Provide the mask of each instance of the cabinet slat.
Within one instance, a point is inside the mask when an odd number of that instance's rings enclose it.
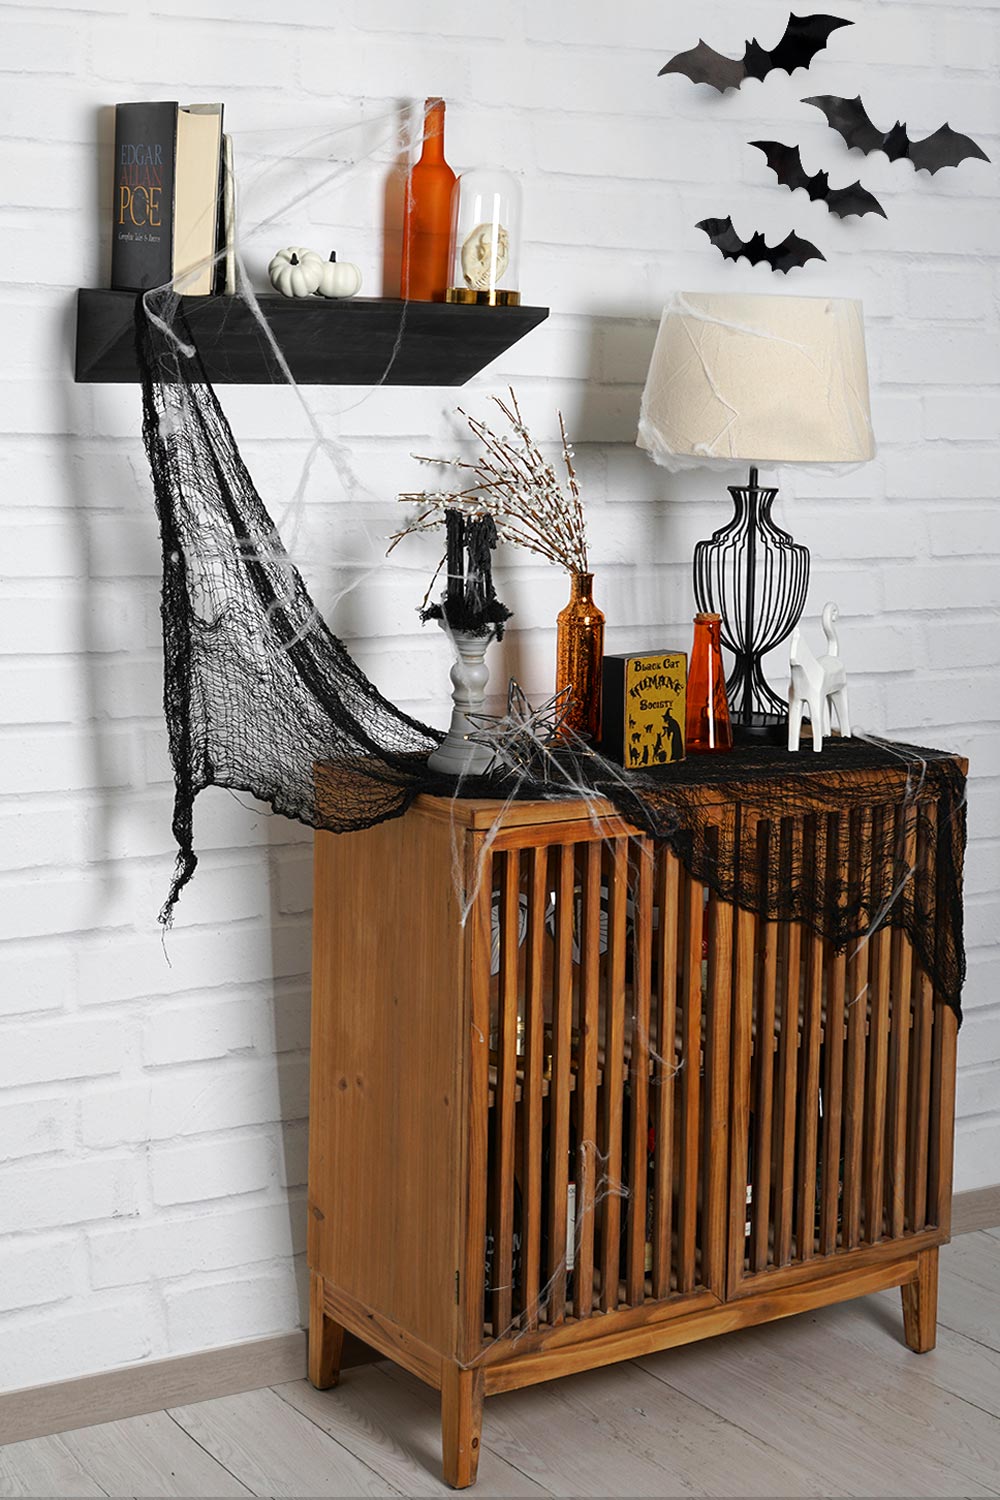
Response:
[[[756,968],[755,939],[758,922],[754,915],[740,907],[736,912],[732,1053],[732,1121],[749,1122],[751,1115],[751,1064],[753,1021],[754,979]],[[751,1214],[747,1196],[753,1168],[749,1151],[748,1128],[737,1128],[731,1132],[730,1225],[729,1284],[734,1286],[743,1273],[748,1247],[744,1226]]]
[[[698,1194],[700,1158],[699,1124],[700,1112],[700,1064],[702,1008],[702,954],[705,887],[685,872],[683,952],[684,956],[681,1089],[681,1142],[678,1193],[678,1291],[691,1291],[695,1285]]]
[[[634,841],[635,873],[633,888],[633,1006],[629,1084],[631,1093],[626,1296],[629,1306],[641,1305],[645,1294],[645,1266],[647,1207],[648,1110],[650,1042],[650,1017],[653,863],[652,840],[643,838]]]
[[[873,923],[880,923],[870,940],[870,1015],[864,1139],[864,1238],[867,1243],[876,1243],[882,1238],[884,1219],[884,1164],[888,1074],[888,1043],[891,943],[892,934],[884,920],[884,910],[892,895],[892,890],[873,875]],[[881,807],[873,810],[872,835],[876,848],[880,848],[887,833],[884,825],[892,816],[892,810]]]
[[[791,1259],[794,1198],[796,1098],[799,1031],[801,927],[798,922],[787,921],[781,924],[781,1020],[777,1064],[777,1096],[775,1112],[775,1147],[774,1264],[788,1265]],[[800,819],[784,820],[781,833],[781,873],[783,882],[791,879],[791,868],[796,867],[801,856],[802,827]]]
[[[654,1174],[653,1255],[652,1280],[654,1298],[668,1296],[671,1283],[675,1081],[677,1069],[676,1037],[680,869],[679,860],[666,845],[659,852],[656,889],[659,914],[659,929],[657,937],[657,1055],[655,1071],[656,1090],[655,1109],[656,1155]]]
[[[606,978],[605,1058],[603,1100],[603,1164],[601,1238],[601,1309],[606,1312],[618,1306],[622,1177],[622,1072],[618,1064],[624,1053],[626,943],[627,939],[628,851],[627,839],[611,840],[608,870],[608,959]]]
[[[804,1000],[798,1154],[799,1193],[796,1232],[796,1255],[802,1262],[811,1259],[815,1251],[819,1184],[817,1178],[820,1107],[820,1066],[822,1031],[824,943],[819,935],[806,930],[803,937],[805,957]],[[823,814],[815,814],[808,820],[808,868],[811,872],[809,896],[815,907],[821,897],[827,854],[827,817]]]
[[[751,1264],[755,1271],[762,1271],[768,1265],[771,1218],[773,1104],[773,1046],[775,1026],[778,940],[778,925],[771,921],[759,921],[758,926],[758,971],[755,1051],[756,1097],[751,1252]],[[777,852],[777,830],[769,823],[760,823],[757,829],[759,856],[767,860],[769,870],[773,870]]]
[[[578,1149],[577,1174],[577,1221],[574,1310],[578,1319],[590,1316],[593,1306],[594,1249],[597,1175],[599,1168],[598,1143],[598,1072],[601,918],[601,843],[593,841],[585,845],[582,899],[582,960],[584,967],[581,979],[580,999],[578,1080],[576,1093]]]
[[[553,989],[552,1077],[549,1096],[549,1315],[549,1322],[556,1326],[564,1321],[566,1309],[568,1234],[574,1235],[574,1227],[568,1224],[567,1199],[569,1156],[570,1076],[573,991],[573,956],[575,913],[574,845],[561,845],[555,853],[556,900],[555,923],[555,965]]]
[[[704,1209],[701,1234],[702,1283],[719,1296],[724,1295],[726,1270],[727,1143],[731,1113],[729,1090],[730,1066],[730,1029],[733,952],[733,911],[731,905],[720,900],[713,893],[708,901],[708,979],[705,1052]]]
[[[845,1074],[843,1215],[843,1245],[853,1249],[860,1243],[862,1195],[862,1155],[864,1127],[866,1021],[869,1002],[869,942],[867,933],[854,943],[848,958],[847,973],[847,1036]],[[851,816],[849,852],[849,887],[854,890],[860,889],[862,863],[870,846],[872,813],[869,808]]]
[[[823,1080],[822,1161],[819,1249],[822,1255],[832,1254],[837,1249],[839,1221],[842,1204],[842,1150],[844,1041],[846,1018],[846,954],[843,949],[828,949],[826,956],[827,990]],[[844,889],[846,828],[840,814],[831,814],[828,823],[827,881],[829,890]]]

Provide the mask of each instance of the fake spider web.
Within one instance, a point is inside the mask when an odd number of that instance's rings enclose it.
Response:
[[[160,918],[166,923],[197,864],[192,813],[198,792],[211,785],[250,793],[284,816],[336,833],[358,830],[401,815],[417,795],[516,797],[579,797],[593,810],[607,798],[642,831],[667,840],[692,874],[723,897],[770,920],[802,920],[841,947],[887,925],[906,931],[942,999],[958,1011],[963,972],[961,877],[965,835],[964,776],[954,759],[940,752],[860,740],[827,744],[820,773],[809,750],[797,756],[756,750],[627,774],[576,739],[554,750],[540,731],[535,753],[521,753],[513,768],[497,763],[490,777],[461,781],[428,770],[427,757],[443,736],[392,704],[373,684],[322,617],[240,454],[236,438],[205,372],[178,296],[167,286],[136,299],[136,343],[142,382],[144,440],[151,470],[163,552],[164,703],[175,782],[173,829],[178,845],[177,868]],[[805,791],[834,815],[849,801],[859,811],[883,799],[886,771],[907,767],[904,801],[917,807],[926,869],[902,872],[895,823],[880,819],[847,883],[834,872],[817,881],[802,847],[770,859],[745,840],[720,859],[713,822],[705,813],[705,788],[716,781],[727,797],[752,803],[756,817],[778,825]],[[237,287],[293,387],[294,383],[244,272]],[[325,452],[343,478],[350,472],[350,454],[314,424],[315,450]],[[498,744],[514,737],[524,752],[524,710],[512,712],[495,724]],[[367,154],[361,162],[383,154],[396,127],[395,117]],[[358,155],[330,168],[329,178],[358,169]],[[302,514],[298,506],[286,532],[295,542]],[[935,821],[920,811],[931,796],[939,800]],[[400,335],[405,327],[406,303],[400,302]],[[332,770],[317,782],[318,761]],[[475,893],[462,893],[466,911]]]
[[[196,866],[193,810],[198,793],[210,785],[250,793],[284,816],[335,834],[362,829],[402,814],[418,794],[495,797],[498,824],[511,800],[522,797],[574,797],[597,818],[609,800],[637,829],[666,841],[692,875],[724,899],[771,921],[797,920],[849,951],[886,926],[906,932],[940,1000],[958,1010],[964,969],[961,880],[965,835],[964,775],[953,758],[940,752],[865,740],[828,742],[822,756],[756,750],[690,760],[658,771],[627,773],[575,739],[552,746],[553,705],[509,695],[506,713],[481,716],[479,728],[497,751],[491,776],[461,782],[429,771],[426,758],[442,734],[399,709],[372,683],[318,611],[299,565],[305,482],[312,459],[322,453],[349,484],[350,454],[309,416],[315,438],[287,516],[277,526],[240,453],[234,432],[205,373],[179,299],[168,286],[137,299],[136,334],[143,393],[143,434],[150,465],[163,550],[164,705],[175,780],[173,827],[178,847],[177,867],[161,917],[166,923]],[[833,864],[819,876],[811,861],[816,849],[787,837],[788,811],[805,799],[831,824],[840,818],[845,840],[863,826],[867,838],[855,841],[849,873]],[[704,811],[713,790],[729,801],[747,800],[767,837],[735,838],[721,849],[717,821]],[[629,1191],[611,1171],[597,1141],[580,1139],[577,1151],[596,1182],[591,1211]],[[326,185],[398,147],[395,118],[375,122],[376,144],[328,167]],[[539,1289],[534,1310],[544,1310],[584,1228],[579,1216],[550,1281]],[[864,820],[885,795],[887,774],[903,769],[898,815]],[[294,387],[245,272],[238,291]],[[908,867],[899,837],[912,808],[916,859]],[[477,890],[459,889],[463,911],[471,910]],[[275,233],[264,216],[256,232]],[[406,303],[400,303],[400,335],[405,327]],[[515,1330],[493,1328],[494,1340]]]

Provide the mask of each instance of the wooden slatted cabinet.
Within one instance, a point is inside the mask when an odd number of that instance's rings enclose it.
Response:
[[[309,1192],[310,1378],[321,1389],[336,1383],[345,1328],[441,1390],[444,1477],[457,1488],[475,1481],[484,1396],[896,1285],[902,1286],[906,1342],[919,1351],[933,1347],[938,1246],[949,1236],[956,1020],[936,999],[904,936],[885,928],[851,954],[838,951],[797,922],[770,922],[727,904],[689,875],[666,845],[639,834],[606,806],[595,821],[582,803],[455,803],[422,797],[404,818],[356,835],[317,834]],[[927,860],[914,810],[888,793],[886,805],[842,814],[802,807],[773,822],[717,792],[704,803],[722,860],[752,841],[758,856],[782,865],[803,849],[810,871],[863,857],[871,819],[895,818],[901,860]]]

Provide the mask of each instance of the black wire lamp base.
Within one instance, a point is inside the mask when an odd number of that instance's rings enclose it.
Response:
[[[800,619],[805,603],[810,567],[809,551],[776,525],[769,514],[778,489],[759,487],[757,467],[751,467],[747,486],[729,486],[735,512],[728,524],[695,547],[693,570],[695,599],[699,610],[721,614],[721,642],[735,657],[726,685],[730,716],[736,743],[781,742],[785,733],[789,704],[769,686],[762,671],[762,658],[786,639]]]

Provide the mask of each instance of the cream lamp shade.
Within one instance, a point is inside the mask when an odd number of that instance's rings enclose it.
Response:
[[[719,293],[677,293],[664,309],[641,401],[637,442],[657,463],[671,469],[731,467],[736,461],[757,464],[860,464],[875,456],[861,302],[841,298]]]

